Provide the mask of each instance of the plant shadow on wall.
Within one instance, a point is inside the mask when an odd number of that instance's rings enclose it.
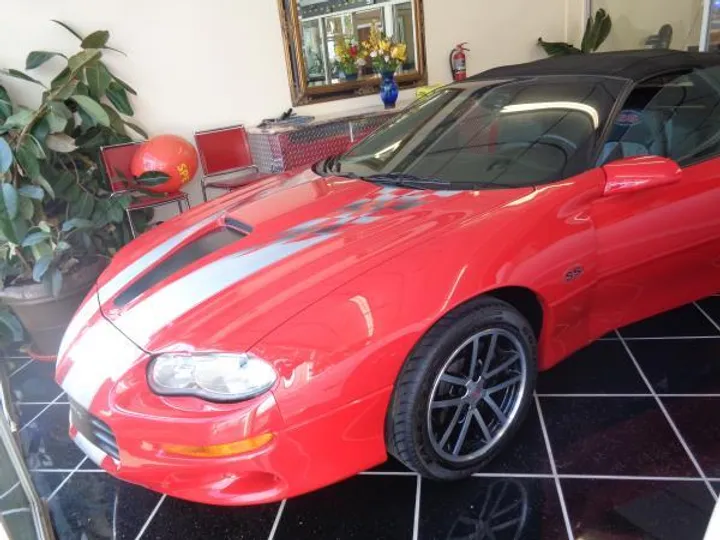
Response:
[[[113,194],[100,166],[100,147],[131,141],[130,135],[147,136],[142,129],[128,120],[134,113],[129,96],[136,93],[129,85],[114,75],[102,61],[104,51],[121,52],[108,46],[109,31],[96,31],[84,37],[62,22],[54,21],[80,40],[80,51],[70,57],[60,52],[31,51],[26,60],[26,72],[13,69],[2,70],[3,75],[24,81],[42,93],[40,105],[34,109],[21,106],[13,102],[4,87],[0,86],[0,288],[0,299],[10,306],[25,324],[37,345],[37,340],[26,319],[28,301],[72,299],[63,306],[68,320],[108,259],[131,238],[124,212],[132,200],[132,192]],[[16,320],[5,310],[0,310],[0,339],[16,338],[21,334]],[[62,64],[62,69],[46,84],[27,74],[49,62]],[[137,229],[143,231],[150,216],[136,220]]]
[[[542,47],[549,56],[555,56],[590,53],[597,51],[605,41],[609,35],[612,28],[612,20],[608,13],[603,9],[598,9],[594,16],[588,17],[580,48],[578,48],[571,44],[563,42],[549,42],[545,41],[541,38],[538,39],[538,45]]]

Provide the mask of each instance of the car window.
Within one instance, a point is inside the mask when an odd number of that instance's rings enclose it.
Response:
[[[589,168],[596,144],[613,106],[626,83],[619,79],[585,76],[550,76],[518,80],[491,80],[452,86],[417,104],[392,123],[373,134],[334,162],[330,174],[342,174],[364,178],[385,175],[402,175],[414,178],[438,180],[447,189],[474,189],[536,185],[564,179]]]
[[[684,166],[720,154],[720,67],[712,67],[658,78],[641,83],[631,93],[611,129],[601,157],[601,162],[640,155],[659,155],[671,158]]]

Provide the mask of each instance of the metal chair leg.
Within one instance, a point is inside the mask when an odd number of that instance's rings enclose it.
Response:
[[[125,210],[128,220],[129,226],[133,239],[137,238],[137,232],[135,229],[135,227],[132,219],[131,210],[127,209]]]
[[[207,202],[208,200],[207,195],[205,182],[204,178],[201,178],[201,189],[204,202]]]

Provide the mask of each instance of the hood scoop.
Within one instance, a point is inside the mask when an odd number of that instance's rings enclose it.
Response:
[[[253,230],[250,226],[231,218],[225,218],[226,226],[211,231],[186,244],[166,258],[146,273],[118,295],[113,302],[116,307],[121,308],[153,287],[189,265],[220,249],[229,245],[247,236]]]

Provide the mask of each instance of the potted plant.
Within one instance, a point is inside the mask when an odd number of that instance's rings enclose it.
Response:
[[[338,71],[344,74],[345,81],[353,81],[357,79],[359,70],[367,64],[361,53],[360,46],[354,38],[350,38],[340,37],[337,42],[335,47],[336,59],[336,64]]]
[[[363,48],[369,58],[375,72],[381,75],[382,79],[380,86],[380,96],[386,108],[394,108],[398,98],[399,90],[395,77],[396,70],[407,60],[407,47],[405,43],[397,41],[380,30],[376,25],[372,27],[368,41],[363,43]]]
[[[70,57],[60,52],[32,51],[27,57],[25,71],[31,71],[50,61],[58,65],[57,75],[45,84],[25,72],[13,69],[2,70],[2,74],[36,86],[42,94],[39,106],[30,108],[14,103],[4,88],[0,85],[0,300],[11,308],[23,323],[32,340],[32,351],[38,355],[55,355],[65,327],[110,257],[131,238],[124,216],[131,195],[113,196],[99,164],[99,150],[101,146],[130,141],[129,130],[146,138],[143,130],[128,120],[134,113],[128,96],[136,91],[112,73],[102,60],[104,51],[115,50],[108,46],[108,31],[96,31],[84,37],[63,23],[54,20],[80,40],[80,51]]]
[[[606,40],[612,28],[612,22],[608,13],[603,9],[598,9],[594,16],[588,17],[585,30],[580,48],[575,47],[571,44],[563,42],[547,42],[540,38],[538,40],[538,45],[542,47],[549,56],[554,56],[589,53],[595,52]]]

